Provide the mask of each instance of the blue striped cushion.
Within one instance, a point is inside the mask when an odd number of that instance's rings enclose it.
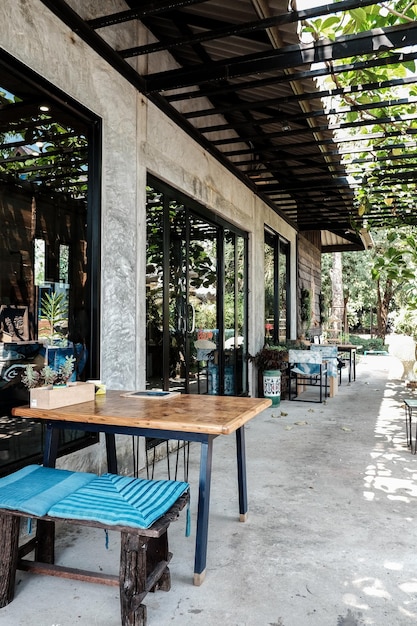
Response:
[[[125,525],[138,528],[148,528],[168,510],[175,502],[189,487],[188,483],[184,482],[168,480],[153,480],[139,479],[111,474],[105,474],[98,477],[52,506],[47,513],[54,517],[96,521],[108,525]]]
[[[96,478],[97,474],[66,471],[34,465],[30,465],[10,475],[0,479],[0,507],[9,510],[16,510],[33,515],[41,516],[46,514],[55,503]]]

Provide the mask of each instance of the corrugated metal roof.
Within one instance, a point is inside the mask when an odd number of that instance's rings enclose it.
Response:
[[[323,237],[326,246],[362,247],[358,233],[365,223],[358,213],[352,180],[348,178],[330,118],[325,111],[315,80],[316,75],[326,73],[334,60],[343,65],[345,57],[358,56],[358,62],[379,64],[383,61],[369,57],[374,49],[384,46],[384,56],[395,60],[399,49],[410,55],[409,46],[417,41],[417,22],[409,23],[332,42],[300,43],[298,32],[300,19],[315,13],[324,15],[331,12],[331,5],[297,14],[295,1],[288,4],[279,0],[234,0],[230,2],[215,0],[128,0],[124,9],[111,14],[102,12],[117,3],[84,3],[59,0],[42,1],[141,91],[169,115],[275,210],[299,230],[319,230],[328,232]],[[375,210],[375,220],[382,225],[394,219],[392,210],[382,202]],[[365,0],[341,0],[336,7],[346,9],[378,3]],[[120,49],[120,33],[124,34],[126,49]],[[407,219],[414,224],[417,217],[409,212]],[[393,175],[405,175],[401,166]],[[320,66],[311,66],[317,60],[323,61]]]

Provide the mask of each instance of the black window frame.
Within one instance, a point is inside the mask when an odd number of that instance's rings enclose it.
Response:
[[[88,319],[88,348],[89,357],[82,377],[96,379],[99,375],[100,351],[100,287],[101,265],[101,181],[102,159],[102,122],[101,118],[24,64],[5,51],[0,49],[0,71],[4,69],[4,74],[13,75],[13,79],[28,84],[47,100],[55,103],[86,128],[88,141],[88,189],[86,205],[87,218],[86,223],[87,263],[86,267],[87,281],[84,304]],[[98,442],[99,438],[98,434],[71,430],[72,434],[66,441],[61,437],[58,456],[69,454]],[[0,476],[14,471],[27,464],[42,462],[43,454],[43,428],[42,426],[39,443],[39,452],[7,461],[0,459]],[[8,415],[18,428],[20,423],[24,428],[24,421],[18,418],[12,418],[10,414],[10,404],[0,399],[0,417]]]

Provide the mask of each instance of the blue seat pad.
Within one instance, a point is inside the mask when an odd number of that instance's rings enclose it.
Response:
[[[8,476],[0,479],[0,507],[9,510],[16,510],[33,515],[42,516],[46,514],[55,503],[97,478],[97,474],[89,473],[75,472],[44,467],[36,465],[29,465]]]
[[[107,473],[96,478],[73,493],[62,499],[51,507],[48,514],[54,517],[96,521],[108,525],[124,525],[143,529],[148,528],[167,511],[188,488],[189,484],[185,482],[166,480],[153,480],[139,479]]]

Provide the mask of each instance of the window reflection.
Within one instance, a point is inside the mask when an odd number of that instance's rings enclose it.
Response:
[[[289,317],[288,313],[289,295],[289,244],[275,233],[266,229],[265,234],[264,261],[265,281],[264,279],[265,300],[265,343],[275,344],[279,342],[285,342],[289,337]]]

